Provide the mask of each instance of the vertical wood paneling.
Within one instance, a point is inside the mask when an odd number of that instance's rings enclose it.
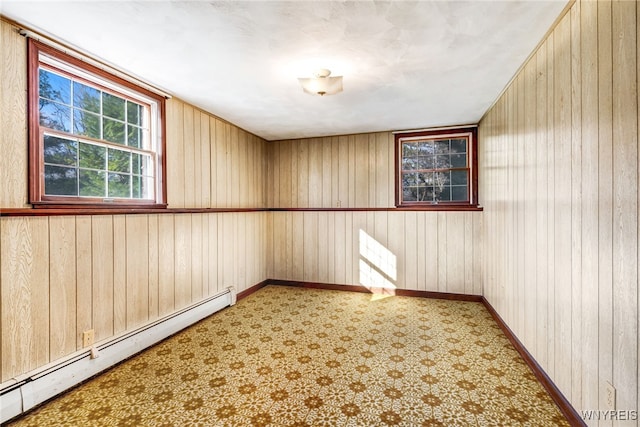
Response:
[[[640,385],[638,379],[638,169],[638,17],[640,13],[636,2],[602,0],[597,2],[577,1],[560,21],[507,90],[480,123],[482,180],[480,190],[484,204],[482,249],[484,256],[484,294],[578,411],[606,410],[606,381],[616,388],[616,410],[637,409]],[[627,423],[602,419],[588,421],[589,425],[621,425]],[[524,326],[514,310],[524,306]],[[522,115],[525,119],[524,128],[513,124]],[[502,190],[505,181],[508,189],[506,199]],[[524,200],[524,217],[521,212],[520,200]],[[505,257],[513,250],[514,259]]]
[[[191,173],[193,177],[193,201],[191,205],[198,208],[204,207],[202,201],[202,184],[204,180],[202,165],[202,160],[203,156],[202,150],[201,127],[201,123],[200,112],[196,109],[194,109],[192,115],[191,132],[193,135],[193,165]],[[187,132],[189,124],[185,121],[185,132]],[[188,165],[185,163],[185,170],[187,170]]]
[[[308,177],[309,175],[307,192],[308,198],[308,207],[317,207],[322,206],[323,200],[323,157],[322,153],[323,145],[318,137],[310,140],[308,148]]]
[[[579,351],[583,356],[580,376],[582,383],[582,408],[598,408],[599,371],[598,367],[598,281],[593,279],[598,277],[598,236],[599,232],[598,213],[598,121],[598,59],[597,42],[598,36],[597,2],[585,2],[580,4],[581,10],[580,40],[581,100],[581,175],[582,189],[581,210],[581,273],[583,277],[580,304],[582,311],[582,346]]]
[[[571,331],[572,335],[571,350],[572,355],[580,354],[582,343],[582,315],[583,311],[581,306],[582,286],[582,261],[581,206],[582,190],[581,173],[582,165],[581,148],[582,144],[581,125],[582,118],[581,79],[581,46],[580,42],[581,34],[581,3],[577,2],[570,11],[571,23],[571,107],[571,220]],[[582,401],[582,359],[573,357],[571,378],[572,400],[577,401]]]
[[[158,228],[163,231],[158,235],[158,272],[159,276],[158,285],[158,307],[159,317],[170,313],[176,308],[175,303],[175,257],[175,215],[159,215],[158,220]]]
[[[92,244],[92,309],[93,316],[92,322],[95,332],[95,340],[100,341],[114,334],[114,239],[113,216],[93,216],[91,220],[92,230],[91,234]]]
[[[76,239],[75,216],[63,216],[61,217],[50,217],[49,222],[49,253],[55,257],[55,261],[51,263],[49,275],[50,285],[50,325],[51,329],[50,350],[50,356],[53,361],[76,350],[76,310],[68,310],[76,307]]]
[[[211,115],[209,118],[209,133],[210,169],[208,172],[210,176],[210,200],[209,207],[213,208],[218,206],[218,171],[217,169],[218,165],[219,144],[217,130],[217,119]]]
[[[0,306],[2,314],[2,370],[2,381],[7,381],[15,376],[50,362],[50,345],[49,262],[49,246],[48,241],[49,223],[47,218],[1,218],[0,223],[3,255],[0,260],[0,280],[2,287],[0,294]]]
[[[203,295],[203,284],[204,280],[203,271],[203,237],[203,221],[202,214],[192,214],[191,217],[192,224],[191,225],[191,267],[191,295],[190,302],[202,299]]]
[[[196,192],[195,185],[196,178],[195,163],[195,144],[194,117],[194,109],[190,104],[183,103],[182,141],[183,147],[183,158],[182,173],[184,181],[183,185],[181,189],[184,195],[184,207],[195,207],[196,203],[195,196]]]
[[[27,199],[27,146],[26,101],[27,79],[25,68],[27,61],[25,39],[17,33],[17,28],[6,22],[0,20],[0,95],[0,131],[0,196],[0,208],[5,207],[19,208],[25,206]]]
[[[364,134],[360,134],[354,136],[354,160],[352,164],[355,168],[354,185],[353,190],[355,192],[352,206],[357,207],[369,207],[369,152],[368,135]]]
[[[192,236],[191,214],[179,214],[174,216],[175,236],[175,282],[174,286],[175,300],[175,309],[180,309],[186,307],[192,300],[191,296],[192,266],[192,248],[191,244]]]
[[[231,206],[240,206],[241,195],[243,194],[244,190],[241,186],[240,177],[241,176],[239,166],[228,169],[227,181],[228,185],[227,189],[228,193],[228,200],[230,200]],[[240,161],[240,132],[238,128],[227,123],[225,126],[227,133],[229,135],[229,162],[233,165],[239,165]]]
[[[555,273],[556,299],[556,306],[565,308],[556,311],[555,358],[559,363],[556,367],[556,384],[567,393],[567,397],[571,399],[570,393],[571,389],[571,327],[571,207],[570,203],[571,191],[571,78],[570,21],[571,15],[567,13],[554,32],[554,111],[555,179],[554,184],[556,193],[561,200],[565,200],[566,204],[559,204],[554,216],[555,234],[554,248],[556,264]]]
[[[155,319],[159,317],[159,236],[159,232],[164,232],[164,230],[159,230],[159,215],[149,215],[148,220],[148,287],[149,291],[148,304],[148,313],[150,319]]]
[[[197,180],[201,184],[199,199],[200,197],[200,206],[208,208],[212,207],[211,200],[211,174],[213,162],[211,160],[211,148],[210,125],[211,119],[207,114],[200,112],[200,157],[196,157],[196,161],[200,160],[200,173]]]
[[[93,329],[93,319],[92,270],[92,230],[91,217],[85,216],[78,216],[75,221],[76,231],[76,240],[75,244],[76,254],[76,323],[76,348],[82,348],[82,332],[86,330]]]
[[[205,220],[209,223],[208,228],[209,232],[206,237],[209,241],[209,247],[208,258],[206,264],[208,268],[208,274],[209,278],[208,285],[208,295],[215,295],[221,288],[221,287],[218,281],[218,225],[217,214],[207,215]]]
[[[322,195],[322,199],[317,206],[334,206],[332,199],[332,184],[334,180],[332,174],[332,158],[333,142],[335,138],[329,138],[326,142],[319,144],[322,155],[321,174]]]
[[[546,131],[547,125],[547,44],[545,41],[536,54],[537,77],[536,88],[536,172],[536,279],[536,339],[537,343],[536,350],[536,356],[539,363],[547,366],[548,318],[548,271],[547,267],[548,247],[547,232],[548,228],[547,205],[548,201],[547,184],[548,175],[547,168],[547,160],[548,156]]]
[[[132,329],[146,322],[149,317],[149,281],[148,283],[149,272],[148,217],[143,215],[129,215],[125,216],[126,224],[126,325],[127,329]]]
[[[166,173],[167,179],[167,194],[169,207],[174,208],[180,208],[185,206],[185,194],[184,189],[185,185],[184,164],[185,153],[184,152],[184,134],[183,136],[184,122],[183,103],[176,99],[171,99],[166,101],[166,118],[167,124],[166,149],[167,153],[166,157],[167,169]]]
[[[127,263],[126,240],[126,227],[125,216],[119,215],[113,216],[113,260],[114,272],[113,276],[114,280],[113,294],[114,316],[114,334],[120,333],[126,330],[127,301],[126,276]]]
[[[554,71],[554,57],[555,37],[553,32],[547,40],[547,96],[547,122],[546,134],[547,172],[548,176],[547,183],[547,190],[549,203],[547,203],[547,290],[548,312],[550,312],[549,326],[547,330],[547,338],[548,342],[547,351],[547,372],[553,377],[555,377],[555,343],[556,323],[554,318],[556,309],[555,283],[555,246],[554,242],[555,230],[554,212],[556,195],[555,188],[555,161],[554,108],[555,110],[554,97],[555,80]]]
[[[335,197],[337,207],[350,207],[349,202],[349,147],[348,142],[349,138],[346,136],[341,136],[337,138],[338,150],[338,155],[337,159],[333,159],[338,162],[338,192]]]
[[[599,196],[598,210],[599,218],[599,269],[598,290],[599,312],[599,377],[601,381],[613,382],[613,339],[612,335],[613,327],[613,254],[612,250],[613,242],[613,193],[612,116],[613,103],[612,96],[612,48],[611,1],[599,1],[597,22],[598,36],[598,136],[599,143],[598,152],[598,174]],[[602,382],[599,387],[599,408],[606,408],[607,392]]]
[[[629,94],[637,94],[636,2],[622,1],[613,1],[612,6],[612,33],[617,35],[613,40],[612,52],[613,58],[612,88],[613,108],[613,168],[616,172],[613,181],[613,260],[613,327],[615,332],[613,336],[614,358],[613,384],[617,389],[617,403],[620,408],[634,407],[637,402],[638,386],[638,350],[636,341],[638,337],[638,232],[638,98]]]

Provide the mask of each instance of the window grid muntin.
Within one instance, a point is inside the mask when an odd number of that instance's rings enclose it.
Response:
[[[412,205],[447,203],[448,204],[471,204],[472,182],[472,132],[442,134],[430,136],[426,135],[400,138],[398,162],[399,174],[399,204]],[[443,142],[447,140],[448,150],[446,154],[438,153],[434,150],[430,156],[448,156],[451,161],[452,155],[464,154],[466,167],[442,167],[424,168],[404,169],[405,160],[411,156],[405,156],[405,147],[413,145],[418,146],[421,142],[435,147],[438,142]],[[423,194],[436,185],[413,185],[405,186],[405,177],[414,173],[417,182],[418,174],[433,173],[450,173],[454,171],[466,171],[466,185],[453,185],[450,177],[448,185],[444,186],[449,193],[448,200],[444,200],[436,198],[436,192],[432,190],[431,196],[428,200],[420,199],[420,190],[423,190]],[[458,141],[465,140],[464,152],[452,152],[452,145],[454,140]],[[454,189],[466,188],[464,199],[453,199]],[[411,188],[416,199],[407,200],[407,195],[412,193]],[[415,154],[416,164],[418,157],[429,157]],[[441,185],[440,195],[443,190]],[[419,150],[413,150],[416,154]]]
[[[106,199],[115,199],[148,201],[155,199],[155,186],[153,183],[156,173],[155,169],[156,159],[156,153],[152,151],[144,150],[107,142],[81,138],[76,135],[71,135],[61,132],[54,132],[46,130],[42,132],[41,140],[43,153],[42,157],[43,171],[42,177],[45,196],[69,196],[87,199],[93,199],[97,198]],[[72,195],[64,194],[66,195],[47,193],[45,172],[47,166],[71,169],[76,170],[76,194]],[[44,153],[45,145],[45,136],[50,136],[63,139],[72,142],[76,142],[76,149],[75,165],[46,162]],[[132,178],[136,177],[140,179],[141,183],[146,182],[146,188],[149,193],[146,197],[133,198],[133,184],[129,185],[129,197],[113,197],[109,195],[109,174],[126,175],[130,177],[130,184]],[[84,196],[80,194],[80,171],[89,171],[104,172],[105,176],[105,196]],[[86,167],[80,167],[80,144],[84,144],[106,148],[105,163],[105,168],[101,169]],[[109,150],[117,150],[130,154],[129,159],[129,172],[122,172],[109,170],[108,158],[109,154]],[[133,154],[138,154],[142,160],[142,156],[146,156],[150,160],[146,163],[151,169],[150,174],[138,174],[133,172]]]
[[[128,96],[95,82],[104,80],[95,78],[87,80],[69,71],[61,70],[57,67],[41,62],[38,67],[38,71],[43,70],[69,81],[68,103],[62,99],[58,100],[45,97],[38,91],[38,106],[42,100],[68,108],[69,133],[48,127],[41,122],[41,116],[39,112],[39,125],[42,129],[41,146],[44,152],[44,134],[77,142],[75,167],[46,162],[42,156],[43,171],[42,178],[43,196],[69,196],[81,199],[119,199],[137,201],[155,201],[156,187],[156,152],[145,147],[153,148],[154,144],[150,136],[150,124],[157,124],[155,115],[158,110],[155,102],[148,104],[137,97]],[[80,144],[86,144],[104,147],[108,150],[119,150],[130,154],[129,173],[108,171],[108,157],[106,169],[98,169],[79,167],[79,158]],[[47,191],[45,172],[48,166],[75,170],[76,191],[74,195],[64,194],[54,194]],[[105,194],[101,196],[94,195],[88,196],[81,195],[81,171],[103,172],[105,181]],[[75,94],[75,83],[97,90],[99,94],[99,112],[95,112],[76,105]],[[99,121],[100,139],[92,138],[76,131],[76,112],[83,112],[97,116]],[[123,120],[106,115],[104,109],[104,93],[124,101]],[[104,138],[105,118],[112,121],[123,125],[124,143],[113,142]],[[110,178],[115,175],[128,177],[129,196],[114,196],[110,195]],[[132,173],[133,154],[138,154],[149,159],[146,163],[151,169],[151,175]],[[130,104],[139,109],[137,122],[129,122],[129,108]],[[137,134],[137,144],[131,146],[131,132],[132,128]],[[139,183],[136,189],[133,182],[137,179]],[[134,190],[141,197],[134,197]],[[64,63],[53,60],[57,65]],[[77,70],[70,66],[64,67]]]
[[[139,145],[153,151],[156,145],[150,135],[151,126],[156,126],[156,122],[157,107],[154,102],[148,103],[144,97],[134,97],[110,88],[111,85],[103,85],[98,82],[107,82],[94,78],[91,81],[70,72],[49,64],[40,62],[38,69],[43,70],[64,78],[70,80],[69,104],[61,102],[40,96],[40,91],[38,91],[38,100],[44,99],[63,106],[69,108],[71,113],[69,117],[70,125],[70,129],[69,133],[78,136],[88,136],[75,133],[75,117],[74,110],[82,111],[92,114],[98,114],[100,121],[100,140],[104,140],[104,118],[124,124],[125,130],[124,134],[125,138],[125,143],[120,145],[129,146],[129,126],[133,126],[139,130],[140,140]],[[100,91],[100,112],[96,113],[85,109],[79,108],[74,105],[74,84],[76,82]],[[120,120],[104,115],[104,93],[111,95],[124,100],[125,104],[124,120]],[[138,124],[128,122],[128,109],[129,102],[143,107],[142,117]],[[56,130],[41,124],[39,125],[48,129]],[[62,68],[72,68],[69,66]]]

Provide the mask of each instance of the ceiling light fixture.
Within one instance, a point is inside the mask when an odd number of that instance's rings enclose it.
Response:
[[[320,69],[315,73],[313,78],[300,78],[298,79],[303,89],[303,91],[309,94],[323,96],[336,94],[343,91],[342,76],[330,77],[331,71],[327,69]]]

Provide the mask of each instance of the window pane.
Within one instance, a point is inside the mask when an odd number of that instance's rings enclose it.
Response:
[[[74,81],[73,86],[74,100],[73,105],[75,107],[100,114],[100,91],[89,86]]]
[[[434,173],[434,189],[436,196],[437,197],[443,190],[445,186],[449,185],[449,177],[450,173],[448,172],[440,172],[438,173]]]
[[[132,147],[140,148],[140,128],[133,126],[129,125],[128,128],[128,140],[127,145],[131,146]]]
[[[57,137],[49,135],[44,135],[44,163],[72,166],[76,166],[77,158],[77,141]]]
[[[40,118],[39,124],[43,126],[52,129],[66,132],[70,132],[71,124],[71,108],[58,103],[46,100],[41,98],[39,102]]]
[[[80,196],[99,197],[105,197],[106,193],[106,183],[105,178],[107,172],[81,169],[79,170],[80,178],[79,188],[80,190]]]
[[[449,140],[442,140],[438,141],[435,141],[435,145],[436,153],[441,154],[448,154],[449,152]]]
[[[417,145],[414,143],[403,143],[403,157],[411,157],[416,155],[417,153]]]
[[[141,155],[141,171],[142,175],[144,175],[148,177],[152,177],[154,174],[152,158],[150,155]]]
[[[80,154],[79,165],[82,168],[87,168],[105,170],[106,168],[106,148],[92,144],[80,143],[80,147],[79,154]]]
[[[132,176],[132,197],[135,198],[142,198],[141,191],[142,186],[141,182],[143,178],[140,176]]]
[[[418,143],[418,152],[417,154],[424,156],[432,156],[434,153],[434,145],[433,141],[422,141]]]
[[[130,173],[131,169],[130,161],[131,157],[131,153],[119,150],[113,149],[108,149],[108,169],[109,171]]]
[[[440,189],[436,189],[435,199],[439,201],[450,201],[451,199],[451,190],[450,192],[451,187],[447,186],[445,186]]]
[[[440,169],[447,169],[451,167],[450,156],[448,155],[439,155],[435,156],[435,168]]]
[[[453,139],[455,140],[451,140],[451,152],[454,153],[466,153],[466,139]]]
[[[129,124],[142,125],[141,120],[142,106],[131,101],[127,101],[127,121]]]
[[[45,165],[45,169],[44,173],[45,177],[45,195],[60,195],[77,196],[78,181],[77,180],[77,169],[70,167],[64,167],[48,165]]]
[[[433,185],[433,173],[429,172],[425,173],[421,173],[417,174],[417,185],[422,186]]]
[[[136,153],[132,153],[132,173],[135,174],[141,175],[142,174],[141,167],[141,155]]]
[[[39,71],[39,97],[60,102],[68,105],[71,104],[70,98],[71,88],[71,80],[67,78],[40,68]]]
[[[417,181],[416,180],[416,174],[412,173],[404,173],[402,177],[403,179],[403,187],[406,186],[415,186]]]
[[[125,124],[122,122],[115,121],[107,118],[103,118],[103,139],[114,143],[125,144]]]
[[[74,128],[73,132],[74,134],[87,136],[96,139],[100,139],[100,118],[98,115],[88,112],[76,109],[74,109]]]
[[[412,170],[416,169],[416,162],[415,158],[411,157],[407,157],[409,158],[403,158],[402,161],[402,169],[405,170]]]
[[[454,154],[452,155],[451,156],[451,167],[455,168],[458,167],[465,167],[467,166],[466,162],[467,156],[466,158],[466,154]]]
[[[417,201],[417,188],[415,187],[403,187],[403,201]]]
[[[103,115],[109,117],[120,120],[125,121],[125,100],[123,99],[105,92],[103,92]]]
[[[108,197],[130,198],[130,175],[113,173],[109,173],[108,178]]]
[[[467,171],[452,171],[451,174],[451,184],[454,185],[467,185]]]
[[[452,200],[459,201],[463,201],[468,200],[468,193],[467,186],[453,186],[452,189]]]
[[[428,156],[421,156],[417,157],[417,169],[433,169],[435,166],[434,157],[430,155]]]
[[[153,199],[154,195],[154,179],[151,177],[142,177],[142,183],[141,194],[141,198],[149,199]]]

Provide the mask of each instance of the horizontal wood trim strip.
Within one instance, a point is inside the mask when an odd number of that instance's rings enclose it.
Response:
[[[383,211],[482,211],[483,207],[462,207],[450,206],[446,207],[445,206],[434,208],[177,208],[157,209],[135,208],[113,208],[91,209],[83,208],[75,209],[63,208],[55,209],[51,208],[45,209],[21,208],[0,208],[0,217],[19,216],[60,216],[71,215],[75,216],[86,215],[109,215],[132,214],[165,214],[188,213],[214,213],[237,212],[266,212],[270,211],[279,212],[295,212],[299,211],[318,212],[360,212]]]
[[[534,358],[506,324],[497,312],[485,298],[481,297],[482,302],[512,344],[524,360],[545,389],[572,426],[587,426],[582,418]]]
[[[332,284],[328,283],[309,282],[273,279],[267,279],[265,285],[280,285],[296,287],[319,289],[348,291],[353,292],[370,293],[377,294],[428,298],[454,300],[472,302],[482,302],[482,296],[478,295],[473,295],[450,293],[426,291],[401,289],[377,288],[370,288],[360,285]]]
[[[75,216],[86,215],[110,215],[133,214],[169,214],[192,213],[231,213],[254,212],[264,212],[270,210],[265,208],[203,208],[149,209],[138,209],[134,208],[130,209],[121,208],[88,210],[90,209],[42,209],[20,208],[11,208],[9,209],[0,209],[0,217],[19,216],[60,216],[71,215]]]
[[[479,206],[433,205],[435,206],[423,207],[388,207],[380,208],[382,207],[360,208],[270,208],[269,211],[283,211],[287,212],[292,211],[329,212],[333,211],[340,212],[353,212],[392,211],[483,211],[483,207]]]

